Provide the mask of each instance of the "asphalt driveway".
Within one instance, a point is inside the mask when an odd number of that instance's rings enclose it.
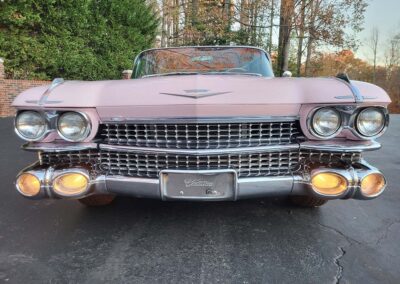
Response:
[[[35,155],[18,149],[22,143],[13,132],[11,119],[0,119],[0,282],[15,283],[115,282],[120,283],[218,283],[333,283],[400,283],[400,116],[392,116],[389,131],[380,141],[384,146],[382,150],[367,154],[367,160],[382,170],[388,179],[389,185],[384,195],[373,201],[332,201],[322,208],[313,210],[292,207],[283,200],[258,200],[216,203],[177,203],[127,198],[118,198],[112,206],[101,208],[86,208],[75,201],[55,200],[32,201],[22,198],[15,190],[13,184],[16,173],[35,159]]]

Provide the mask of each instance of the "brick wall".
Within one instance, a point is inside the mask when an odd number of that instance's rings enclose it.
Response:
[[[32,87],[49,84],[49,81],[27,80],[21,80],[5,79],[3,60],[0,57],[0,117],[10,116],[14,115],[15,111],[11,106],[12,102],[17,95],[23,91]]]

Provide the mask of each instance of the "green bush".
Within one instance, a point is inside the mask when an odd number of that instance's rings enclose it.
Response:
[[[63,77],[67,79],[84,80],[116,79],[121,77],[121,71],[132,66],[134,56],[140,51],[151,46],[154,41],[158,25],[158,18],[153,7],[142,0],[6,0],[0,2],[0,57],[5,57],[6,75],[11,78],[48,79]]]

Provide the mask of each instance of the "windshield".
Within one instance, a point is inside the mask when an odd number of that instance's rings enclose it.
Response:
[[[267,56],[262,50],[254,48],[244,47],[187,47],[183,48],[170,48],[149,50],[141,53],[135,62],[132,78],[140,78],[150,76],[184,75],[201,74],[255,75],[256,76],[273,77],[271,65]]]

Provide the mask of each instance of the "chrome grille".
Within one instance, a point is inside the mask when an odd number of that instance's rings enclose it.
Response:
[[[42,164],[48,166],[89,166],[94,170],[103,174],[139,177],[157,178],[161,170],[166,169],[195,170],[224,169],[235,169],[240,177],[275,176],[281,176],[290,175],[297,165],[299,160],[299,151],[287,151],[264,153],[238,154],[201,155],[197,156],[178,154],[152,154],[105,151],[100,151],[88,151],[53,153],[40,153],[40,159]]]
[[[153,154],[122,153],[116,152],[101,153],[101,167],[107,172],[112,175],[116,175],[146,177],[158,177],[160,170],[165,169],[196,170],[225,169],[235,169],[240,177],[275,176],[280,176],[289,175],[295,168],[298,162],[298,152],[285,151],[285,152],[262,153],[250,154],[236,154],[214,155],[199,156],[177,155]]]
[[[130,152],[123,152],[99,150],[87,150],[85,151],[76,151],[56,153],[40,153],[40,158],[41,164],[45,166],[66,167],[82,166],[89,167],[96,173],[100,174],[117,175],[136,177],[158,178],[160,170],[167,169],[193,170],[224,169],[235,169],[240,177],[279,176],[285,176],[300,170],[300,165],[316,163],[320,163],[328,165],[335,165],[339,164],[343,161],[353,163],[361,160],[361,153],[348,153],[312,151],[284,150],[280,151],[245,154],[190,155],[180,154],[150,154]]]
[[[342,161],[348,163],[353,163],[360,162],[362,158],[362,152],[327,152],[311,150],[301,150],[300,157],[300,162],[309,163],[315,163],[326,164],[328,165],[341,163]]]
[[[288,121],[284,122],[273,122],[219,123],[165,124],[111,124],[109,123],[101,125],[100,135],[104,143],[114,145],[119,145],[143,147],[168,148],[193,149],[211,149],[226,148],[247,147],[290,144],[296,142],[297,138],[301,134],[298,121]]]

